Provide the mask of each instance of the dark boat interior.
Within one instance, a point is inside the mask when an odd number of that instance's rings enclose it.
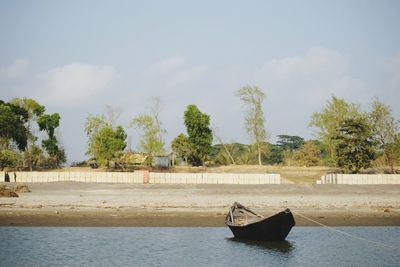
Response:
[[[265,217],[259,214],[258,214],[251,210],[236,202],[235,202],[230,209],[228,216],[227,214],[226,222],[232,225],[241,226],[253,223],[261,220],[265,218]]]

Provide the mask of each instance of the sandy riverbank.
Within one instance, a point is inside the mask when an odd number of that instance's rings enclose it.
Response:
[[[230,204],[237,201],[267,216],[288,207],[294,211],[305,215],[324,224],[338,226],[350,226],[395,225],[400,226],[400,186],[388,185],[353,186],[337,185],[297,185],[293,184],[281,185],[185,185],[99,184],[69,182],[58,182],[54,183],[29,184],[32,193],[22,193],[19,198],[0,198],[0,226],[152,226],[223,226],[225,214]],[[304,219],[299,216],[294,216],[298,225],[308,226],[315,224]]]

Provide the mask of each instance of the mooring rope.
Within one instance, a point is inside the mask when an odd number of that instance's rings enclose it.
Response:
[[[346,232],[327,225],[312,219],[298,212],[291,210],[293,213],[303,218],[321,226],[330,230],[334,232],[336,232],[349,237],[363,241],[377,245],[387,248],[393,249],[396,250],[400,250],[400,248],[396,247],[377,241],[370,240],[356,235],[352,234]]]

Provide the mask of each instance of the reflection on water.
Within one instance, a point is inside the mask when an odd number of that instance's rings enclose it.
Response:
[[[230,238],[226,238],[226,240],[247,246],[260,249],[265,249],[282,253],[287,254],[291,252],[294,248],[294,244],[291,242],[286,240],[282,241],[264,241],[248,240],[238,239],[234,237]]]

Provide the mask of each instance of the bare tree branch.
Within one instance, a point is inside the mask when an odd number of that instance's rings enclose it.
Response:
[[[217,133],[219,129],[215,126],[211,128],[214,136],[217,140],[223,146],[225,151],[230,159],[233,165],[236,165],[235,161],[227,146],[220,135],[218,134]]]

